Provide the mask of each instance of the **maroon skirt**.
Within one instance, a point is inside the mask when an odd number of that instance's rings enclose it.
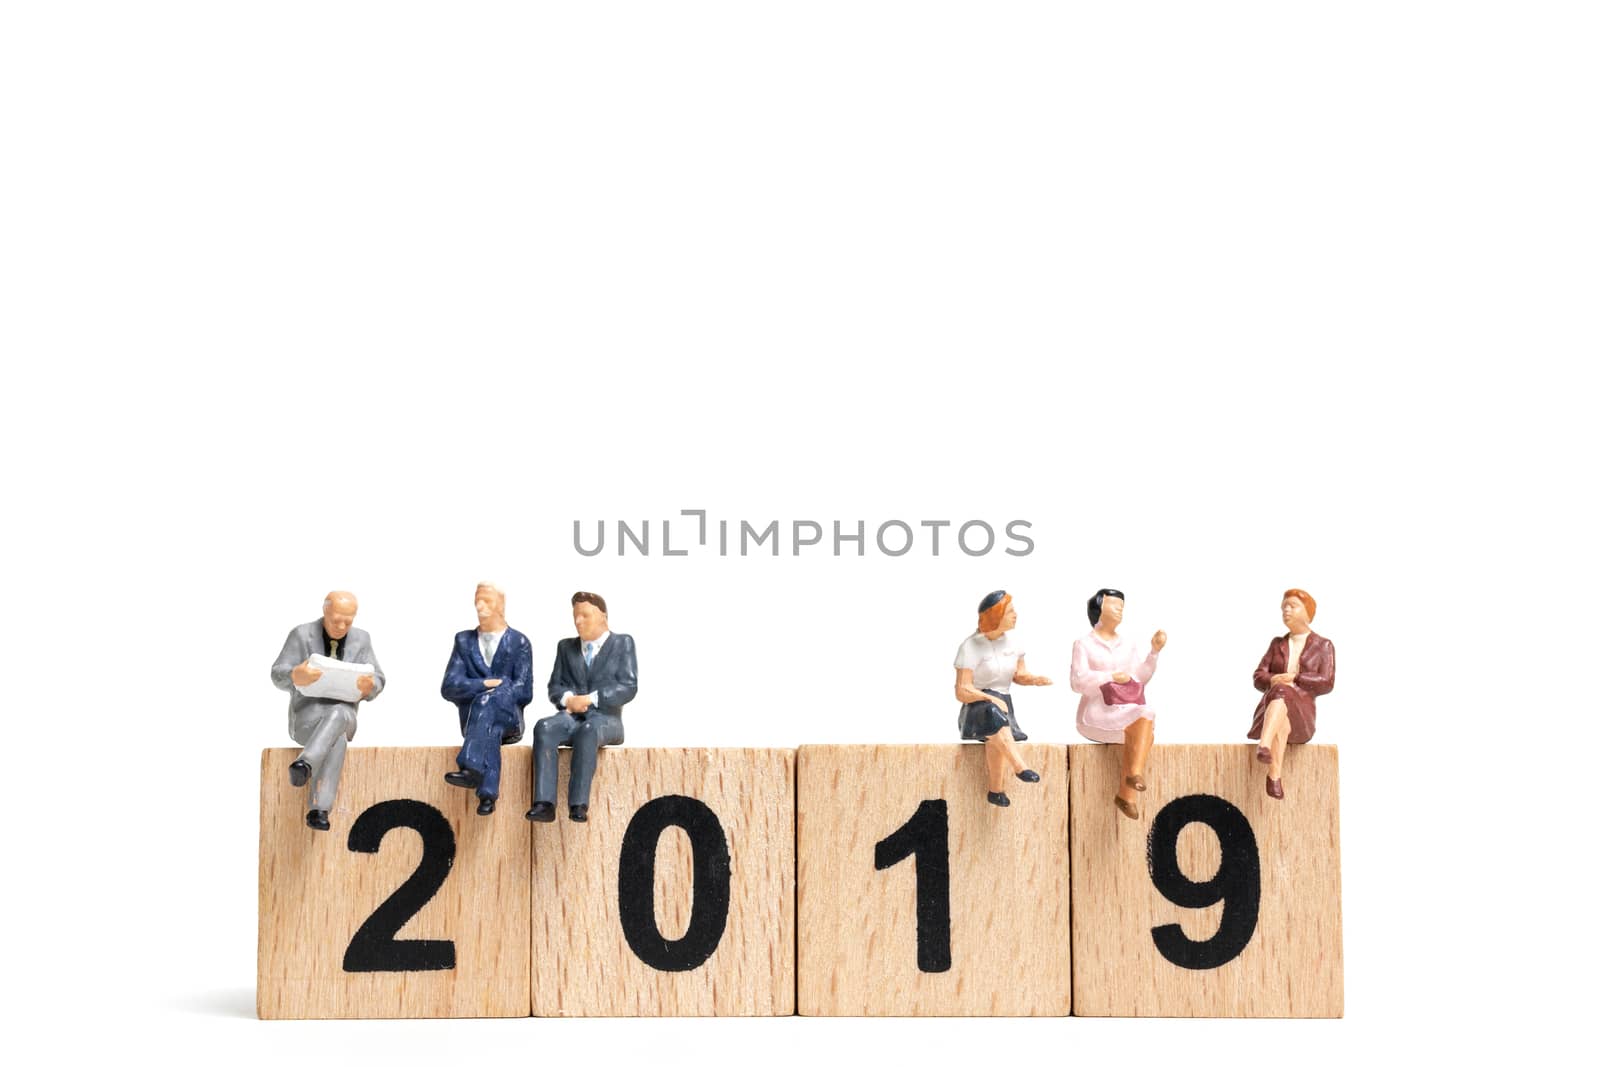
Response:
[[[1315,697],[1291,685],[1272,685],[1258,703],[1247,738],[1260,740],[1267,706],[1275,699],[1281,699],[1285,702],[1290,728],[1288,742],[1292,744],[1303,744],[1309,742],[1314,735],[1316,723]]]

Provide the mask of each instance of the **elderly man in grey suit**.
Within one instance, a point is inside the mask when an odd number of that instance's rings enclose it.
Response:
[[[534,804],[525,817],[534,822],[554,822],[558,748],[570,745],[572,752],[568,797],[570,819],[576,822],[586,822],[591,786],[596,767],[598,747],[623,743],[622,708],[637,694],[637,663],[633,639],[629,635],[609,632],[606,602],[597,593],[577,592],[571,600],[577,637],[560,640],[547,692],[558,713],[539,720],[534,729]]]
[[[291,738],[305,748],[289,768],[289,778],[295,788],[312,782],[306,824],[314,830],[329,830],[328,814],[335,800],[348,740],[354,738],[357,722],[357,704],[339,700],[306,696],[296,687],[309,686],[322,676],[323,671],[307,662],[314,653],[342,661],[372,665],[373,672],[356,680],[361,700],[374,700],[383,689],[385,678],[374,654],[368,633],[352,626],[358,607],[356,596],[349,592],[329,592],[323,603],[323,617],[294,628],[289,634],[270,674],[275,686],[290,693],[288,720]]]

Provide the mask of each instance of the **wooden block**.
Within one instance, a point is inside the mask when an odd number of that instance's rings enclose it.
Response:
[[[1284,768],[1285,801],[1272,800],[1264,794],[1265,768],[1255,761],[1253,743],[1221,746],[1156,746],[1148,761],[1138,823],[1115,811],[1112,801],[1120,771],[1120,746],[1074,745],[1071,752],[1074,1014],[1088,1016],[1339,1017],[1343,1007],[1337,749],[1332,746],[1290,746]]]
[[[804,746],[799,749],[798,835],[799,1005],[802,1015],[1067,1015],[1071,1005],[1069,935],[1068,781],[1065,745],[1021,745],[1041,783],[1008,782],[1009,808],[988,804],[981,744],[921,746]]]
[[[620,746],[600,750],[587,824],[568,821],[565,803],[570,752],[561,753],[556,822],[533,827],[533,906],[532,1009],[537,1016],[793,1015],[794,1006],[794,751],[774,749],[655,749]]]
[[[531,799],[531,751],[526,746],[505,749],[499,810],[492,816],[476,816],[476,796],[442,781],[444,772],[455,769],[456,748],[349,748],[330,832],[317,832],[305,826],[306,792],[289,785],[287,769],[298,749],[267,749],[262,755],[257,1012],[262,1019],[302,1018],[506,1017],[528,1015],[530,831],[523,815]]]

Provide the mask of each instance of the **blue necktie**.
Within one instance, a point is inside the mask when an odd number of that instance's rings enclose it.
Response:
[[[593,642],[586,642],[584,646],[584,656],[586,667],[592,665],[594,654],[594,646]]]

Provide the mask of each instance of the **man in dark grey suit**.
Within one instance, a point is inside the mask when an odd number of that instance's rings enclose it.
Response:
[[[329,593],[323,603],[323,617],[292,629],[270,673],[275,686],[290,693],[288,720],[291,738],[305,748],[289,769],[290,783],[297,788],[312,782],[306,824],[314,830],[329,830],[328,814],[335,801],[347,743],[355,735],[357,719],[356,703],[306,696],[296,687],[312,685],[324,672],[307,661],[315,653],[345,662],[371,664],[374,672],[357,680],[361,700],[374,700],[382,690],[385,679],[373,652],[369,634],[351,626],[359,606],[353,593],[338,591]]]
[[[571,600],[577,637],[560,640],[547,692],[558,713],[538,721],[534,729],[534,802],[526,817],[539,822],[554,821],[559,746],[572,748],[568,798],[570,819],[577,822],[586,822],[598,747],[623,743],[622,709],[637,693],[637,668],[635,648],[631,635],[609,633],[606,603],[597,593],[576,592]]]

